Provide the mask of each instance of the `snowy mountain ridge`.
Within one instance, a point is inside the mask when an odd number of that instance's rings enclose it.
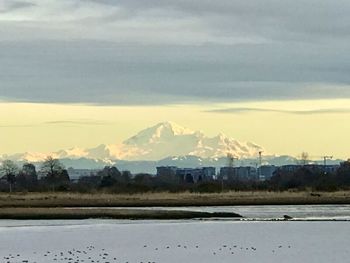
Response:
[[[221,133],[214,137],[207,137],[202,131],[194,131],[179,125],[173,122],[162,122],[141,131],[120,144],[114,144],[108,145],[102,144],[94,148],[86,149],[76,147],[51,153],[40,153],[30,152],[8,156],[3,156],[2,158],[8,157],[16,160],[34,162],[42,161],[46,156],[50,155],[55,158],[75,159],[84,158],[96,160],[102,160],[106,162],[117,160],[133,161],[138,160],[157,161],[172,156],[195,156],[201,158],[214,158],[225,157],[229,153],[240,159],[245,158],[252,158],[257,156],[259,151],[263,151],[262,147],[251,142],[240,142]]]

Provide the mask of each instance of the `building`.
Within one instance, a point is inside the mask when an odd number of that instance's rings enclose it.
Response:
[[[303,166],[301,165],[297,165],[291,164],[289,165],[284,165],[279,167],[280,170],[287,172],[295,172]]]
[[[288,172],[295,172],[300,169],[302,168],[307,169],[314,172],[320,171],[318,172],[332,173],[336,173],[337,169],[341,166],[338,164],[332,165],[314,164],[308,164],[306,165],[286,165],[282,166],[279,168],[281,171]]]
[[[235,168],[237,172],[236,171],[239,180],[245,181],[248,180],[256,180],[260,179],[258,177],[257,170],[255,167],[247,166],[243,166]]]
[[[157,171],[157,176],[175,176],[176,174],[176,172],[178,168],[175,166],[159,166],[161,167],[156,167]]]
[[[215,167],[202,167],[200,168],[179,168],[176,170],[176,174],[180,179],[182,181],[188,183],[196,183],[204,181],[209,181],[215,179],[216,171]]]
[[[278,168],[277,166],[271,165],[263,165],[258,168],[259,178],[259,180],[268,180],[273,176],[275,172]]]
[[[173,166],[160,166],[162,167],[157,167],[157,176],[175,176],[179,178],[181,182],[192,183],[197,183],[203,181],[209,181],[215,179],[216,174],[216,170],[215,167],[211,167],[189,168],[180,168]]]
[[[340,167],[340,165],[325,165],[327,166],[323,166],[324,171],[327,173],[333,174],[337,172],[337,171]]]
[[[220,179],[225,181],[230,180],[235,180],[236,178],[234,167],[221,167],[220,170],[220,174],[219,172]]]
[[[240,167],[221,167],[220,170],[220,176],[222,180],[229,181],[241,181],[258,180],[258,176],[256,167],[246,166],[242,166]]]
[[[208,180],[212,180],[216,179],[216,168],[214,167],[202,167],[202,171],[204,175],[204,178]]]
[[[98,170],[86,169],[76,169],[71,167],[67,169],[68,174],[70,178],[70,179],[75,180],[79,179],[80,177],[84,177],[89,176],[98,172]]]

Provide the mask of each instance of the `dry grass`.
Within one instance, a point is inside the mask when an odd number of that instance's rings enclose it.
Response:
[[[0,194],[0,207],[88,207],[139,206],[195,206],[234,205],[247,205],[300,204],[350,204],[350,191],[324,192],[314,193],[310,191],[298,192],[289,191],[283,192],[270,192],[266,191],[244,192],[236,192],[232,191],[223,193],[208,193],[204,194],[184,192],[182,193],[169,193],[165,192],[159,193],[131,194],[133,195],[121,194],[107,194],[103,193],[89,194],[67,193],[28,193]]]

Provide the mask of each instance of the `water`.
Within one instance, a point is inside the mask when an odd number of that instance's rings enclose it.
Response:
[[[64,263],[78,263],[82,262],[97,263],[127,262],[131,263],[150,262],[173,263],[185,262],[193,263],[232,262],[315,262],[320,263],[327,262],[347,262],[350,255],[349,243],[350,228],[348,222],[328,221],[315,222],[285,221],[201,221],[197,220],[177,221],[135,221],[95,220],[72,220],[38,221],[8,220],[0,224],[0,262],[16,263],[20,262],[37,263],[59,262]]]
[[[256,221],[218,220],[102,220],[98,219],[82,220],[0,220],[0,263],[45,263],[49,262],[76,263],[84,262],[93,263],[127,263],[154,262],[169,263],[188,262],[192,263],[231,262],[315,262],[320,263],[327,262],[347,262],[350,257],[350,222],[346,221],[350,218],[350,205],[303,205],[301,206],[231,206],[209,207],[153,207],[136,209],[186,210],[212,212],[236,212]],[[286,214],[305,221],[268,221],[268,219],[280,218]],[[325,221],[312,221],[308,219],[316,219]]]

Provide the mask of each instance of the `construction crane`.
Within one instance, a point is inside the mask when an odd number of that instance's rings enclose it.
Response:
[[[254,165],[255,169],[258,170],[258,162],[249,162],[249,165]]]
[[[259,163],[258,176],[260,180],[262,176],[261,172],[262,160],[262,155],[263,151],[259,151]]]
[[[334,159],[332,158],[334,157],[329,155],[319,156],[308,156],[308,153],[307,156],[307,157],[316,158],[322,158],[323,160],[324,174],[326,174],[327,161],[330,160]],[[301,153],[305,155],[306,153]],[[306,164],[305,162],[304,165]],[[304,159],[306,159],[305,157]]]
[[[227,153],[228,163],[228,167],[234,167],[234,161],[239,159],[238,158],[238,157],[235,156],[231,153]]]
[[[333,156],[323,156],[324,164],[324,174],[328,173],[326,172],[327,164],[327,160],[329,160],[333,159]]]
[[[228,165],[228,173],[226,175],[227,179],[231,176],[229,175],[233,175],[233,171],[234,163],[235,160],[238,160],[238,157],[235,156],[231,153],[227,153]],[[221,190],[223,193],[224,185],[224,175],[222,175],[221,178]]]
[[[333,158],[333,156],[323,156],[324,162],[324,166],[328,165],[327,164],[327,160],[332,160]]]
[[[302,152],[300,156],[296,157],[297,158],[301,158],[301,162],[299,163],[305,164],[309,164],[310,162],[314,162],[312,163],[319,161],[321,159],[323,160],[323,164],[325,165],[327,164],[327,160],[329,160],[333,159],[333,156],[326,155],[320,156],[322,155],[310,155],[306,152]]]
[[[263,151],[259,151],[259,164],[261,167],[262,163],[262,155]]]

